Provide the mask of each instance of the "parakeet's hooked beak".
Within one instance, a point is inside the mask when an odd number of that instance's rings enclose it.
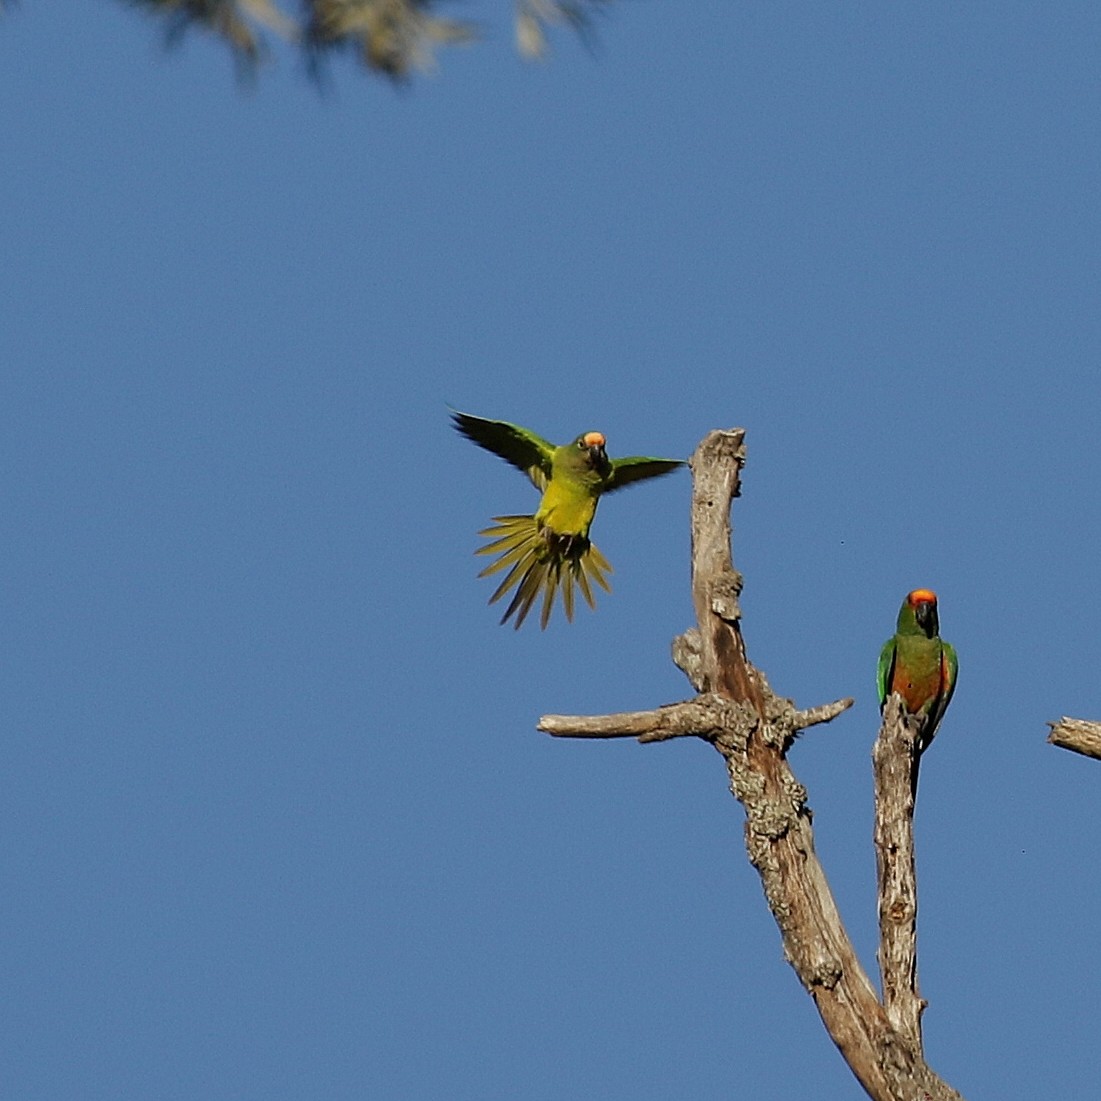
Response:
[[[909,594],[908,600],[914,609],[915,620],[927,637],[931,638],[939,633],[939,625],[936,594],[929,590],[916,590]]]
[[[605,449],[606,445],[606,437],[600,432],[593,431],[585,434],[582,438],[583,446],[587,448],[591,459],[595,463],[602,463],[607,461]]]

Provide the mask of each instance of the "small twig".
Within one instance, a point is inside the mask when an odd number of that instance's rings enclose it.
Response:
[[[1095,759],[1101,759],[1101,723],[1093,721],[1063,717],[1056,723],[1049,724],[1052,728],[1048,739],[1049,743]]]
[[[892,694],[885,706],[881,728],[873,750],[873,766],[875,785],[875,820],[874,837],[877,861],[880,939],[878,958],[882,982],[884,1007],[893,1026],[920,1052],[921,1048],[921,1017],[926,1004],[918,992],[916,931],[917,901],[913,819],[918,763],[918,722],[908,717],[899,696]]]
[[[829,722],[854,705],[854,698],[844,698],[833,702],[804,710],[796,711],[793,718],[793,724],[797,730],[803,730],[815,725]]]

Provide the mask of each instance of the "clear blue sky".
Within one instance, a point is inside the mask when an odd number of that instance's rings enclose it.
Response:
[[[735,520],[749,654],[800,707],[852,693],[856,708],[796,744],[791,762],[810,792],[820,852],[868,968],[875,948],[869,752],[877,726],[874,665],[904,592],[920,584],[940,592],[943,633],[960,651],[961,687],[924,768],[918,809],[921,964],[929,1061],[969,1098],[1091,1097],[1098,1079],[1094,943],[1098,933],[1101,766],[1045,746],[1046,722],[1066,713],[1101,719],[1097,583],[1101,306],[1101,14],[1096,3],[626,3],[614,6],[595,54],[560,36],[549,64],[527,67],[512,54],[503,11],[486,44],[445,54],[440,72],[400,92],[343,66],[320,97],[286,54],[247,91],[221,49],[199,36],[166,55],[153,24],[121,5],[24,2],[0,24],[3,214],[0,220],[0,451],[3,511],[0,824],[3,1097],[18,1101],[513,1101],[848,1098],[862,1096],[782,956],[718,756],[703,744],[558,743],[534,731],[540,714],[648,707],[689,695],[668,645],[690,622],[686,473],[605,501],[594,534],[615,568],[614,595],[545,631],[500,629],[471,553],[489,516],[534,506],[522,477],[449,431],[445,404],[523,423],[556,440],[601,428],[612,452],[687,456],[710,428],[745,426],[750,457]]]

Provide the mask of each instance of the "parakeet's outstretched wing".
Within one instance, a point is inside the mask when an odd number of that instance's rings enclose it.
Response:
[[[538,489],[544,489],[550,476],[554,446],[531,431],[508,422],[486,419],[452,409],[452,419],[455,429],[469,440],[500,457],[529,476]]]
[[[892,680],[896,654],[896,639],[893,635],[884,645],[880,654],[877,671],[877,687],[880,710],[884,707],[889,694],[889,686]]]
[[[955,649],[948,643],[941,641],[942,683],[946,686],[930,713],[926,726],[929,731],[928,739],[931,740],[951,700],[955,690],[958,672],[958,661]]]
[[[612,492],[642,480],[665,475],[684,465],[683,461],[662,459],[639,456],[632,456],[613,460],[611,475],[604,488],[604,492]]]

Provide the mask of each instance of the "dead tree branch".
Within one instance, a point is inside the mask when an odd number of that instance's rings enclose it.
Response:
[[[919,721],[907,715],[897,694],[888,699],[879,736],[873,749],[875,800],[874,840],[877,860],[880,942],[878,955],[885,1008],[890,1023],[920,1052],[921,1048],[921,1016],[926,1005],[918,991],[916,932],[917,904],[913,819],[917,782]]]
[[[1052,728],[1047,741],[1052,744],[1092,758],[1101,759],[1101,723],[1085,720],[1063,717],[1057,723],[1049,724]]]
[[[692,456],[692,592],[698,623],[673,643],[673,658],[699,694],[695,699],[648,711],[595,717],[547,715],[539,728],[560,737],[637,737],[641,742],[696,735],[714,745],[726,763],[731,791],[746,810],[745,844],[781,934],[785,955],[815,1002],[827,1030],[868,1095],[876,1101],[963,1101],[925,1064],[919,1022],[924,1005],[917,990],[912,819],[916,753],[914,732],[895,705],[887,711],[876,752],[877,808],[876,840],[880,871],[881,963],[885,994],[882,1002],[856,955],[815,851],[807,794],[788,766],[787,752],[802,729],[834,718],[853,703],[848,699],[801,711],[773,693],[765,676],[748,661],[740,626],[741,579],[732,561],[730,514],[745,458],[743,429],[711,432]]]
[[[711,741],[731,724],[741,719],[735,705],[721,697],[708,694],[699,696],[692,700],[668,705],[650,711],[621,713],[595,717],[551,715],[542,716],[537,728],[558,737],[589,738],[609,738],[636,737],[643,743],[693,735]]]

